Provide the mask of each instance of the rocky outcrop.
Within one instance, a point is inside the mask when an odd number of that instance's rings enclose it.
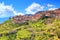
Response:
[[[25,16],[27,15],[20,16],[22,15],[16,16],[14,16],[13,19],[13,23],[24,23],[30,20],[33,21],[37,21],[42,18],[42,19],[47,18],[48,18],[49,21],[50,19],[51,18],[56,17],[54,18],[60,19],[60,7],[59,9],[48,11],[40,11],[35,14],[31,16]]]

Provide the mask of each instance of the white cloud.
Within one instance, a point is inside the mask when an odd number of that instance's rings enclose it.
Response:
[[[16,15],[25,15],[23,13],[14,11],[12,12]]]
[[[0,18],[13,16],[18,15],[30,14],[34,14],[39,11],[43,11],[45,9],[43,8],[47,8],[46,7],[34,2],[32,4],[25,9],[25,13],[15,11],[12,5],[5,5],[4,3],[0,3]],[[49,10],[54,10],[57,9],[52,6],[55,6],[51,4],[47,4],[48,11]]]
[[[53,10],[58,9],[54,6],[56,5],[51,4],[47,4],[48,11],[49,10]]]
[[[47,4],[47,7],[53,7],[55,5],[51,4]]]
[[[4,3],[0,3],[0,18],[8,17],[18,15],[23,15],[23,13],[17,12],[16,12],[12,6],[13,5],[5,5]]]
[[[25,10],[27,14],[34,14],[38,11],[42,11],[44,7],[45,6],[41,6],[40,4],[34,2],[29,6],[25,9]]]
[[[24,13],[19,12],[15,11],[12,5],[5,5],[4,3],[0,3],[0,18],[9,17],[17,15],[24,15]],[[39,11],[43,10],[44,6],[40,6],[42,5],[35,3],[33,3],[25,9],[25,13],[28,14],[34,14],[38,11]]]
[[[47,10],[54,10],[58,8],[56,8],[50,8]]]

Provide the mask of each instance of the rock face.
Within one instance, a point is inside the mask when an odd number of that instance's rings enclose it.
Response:
[[[24,16],[21,15],[13,17],[13,23],[22,23],[26,22],[30,20],[35,21],[37,21],[42,18],[42,19],[47,18],[49,19],[47,20],[52,20],[50,18],[56,17],[54,18],[60,19],[60,7],[59,9],[48,11],[40,11],[35,14],[31,16],[22,15]]]

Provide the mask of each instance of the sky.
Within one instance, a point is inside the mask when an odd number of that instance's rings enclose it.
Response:
[[[60,8],[60,0],[0,0],[0,23],[4,22],[4,21],[10,17],[12,17],[18,15],[33,14],[34,14],[39,11],[54,10],[58,8]]]

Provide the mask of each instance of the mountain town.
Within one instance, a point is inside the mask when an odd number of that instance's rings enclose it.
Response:
[[[10,18],[4,22],[5,23],[0,24],[0,40],[60,40],[60,8],[54,10],[40,11],[39,11],[33,15],[27,16],[29,14],[25,15],[18,15],[11,18]]]

